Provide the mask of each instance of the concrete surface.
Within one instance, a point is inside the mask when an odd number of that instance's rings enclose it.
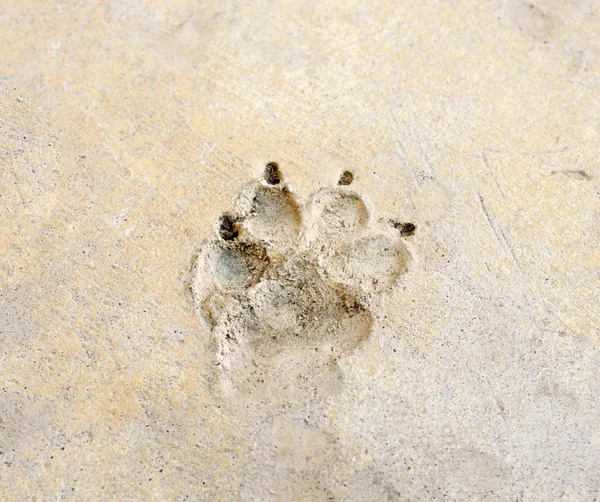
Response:
[[[0,6],[0,494],[1,500],[595,500],[600,499],[600,168],[600,3],[593,1],[342,2],[126,1],[3,1]],[[243,186],[258,177],[267,161],[278,161],[289,185],[303,200],[319,188],[335,186],[342,170],[354,172],[353,187],[382,222],[397,219],[417,224],[409,240],[411,264],[395,285],[379,297],[368,339],[330,361],[332,372],[321,378],[309,373],[302,386],[282,386],[283,372],[269,366],[264,392],[222,392],[210,328],[203,324],[186,289],[193,256]]]

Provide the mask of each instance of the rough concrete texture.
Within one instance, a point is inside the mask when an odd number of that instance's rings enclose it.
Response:
[[[296,2],[170,1],[52,2],[21,0],[0,5],[0,383],[0,499],[5,500],[591,500],[600,499],[600,124],[600,5],[597,1],[342,1]],[[254,360],[253,385],[222,385],[226,368],[251,367],[252,359],[221,358],[211,326],[203,321],[189,292],[194,256],[215,234],[222,213],[233,210],[236,195],[261,175],[268,161],[277,161],[292,192],[305,202],[315,190],[335,188],[343,170],[354,173],[349,189],[365,202],[375,225],[409,221],[417,226],[413,236],[399,236],[411,255],[405,270],[370,303],[353,293],[372,321],[365,338],[324,359],[302,351],[271,350],[265,337],[282,318],[256,315],[252,351],[269,353]],[[368,285],[376,267],[324,247],[331,269],[309,269],[306,291],[330,300],[329,315],[343,304],[329,282]],[[250,224],[260,244],[279,237],[259,218]],[[293,333],[304,306],[283,317]],[[301,302],[304,297],[287,284],[284,292]],[[334,340],[352,333],[334,326]],[[227,300],[210,308],[235,310]],[[354,273],[346,276],[342,264],[351,263]],[[318,223],[311,234],[321,243]]]

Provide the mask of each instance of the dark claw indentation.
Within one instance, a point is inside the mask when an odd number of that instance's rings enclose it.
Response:
[[[236,224],[235,219],[231,215],[226,213],[220,217],[219,226],[219,235],[223,240],[228,241],[234,240],[239,234]]]
[[[350,185],[353,181],[354,177],[352,172],[348,171],[344,171],[340,177],[338,183],[338,185],[346,186]]]
[[[267,184],[272,185],[278,185],[281,181],[281,173],[279,169],[279,165],[275,162],[269,162],[265,167],[264,174],[264,178]]]
[[[416,224],[405,222],[393,221],[391,222],[394,228],[400,231],[401,236],[412,236],[415,232],[416,228]]]

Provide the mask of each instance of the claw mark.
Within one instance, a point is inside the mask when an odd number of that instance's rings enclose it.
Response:
[[[266,182],[270,185],[278,185],[281,181],[281,172],[280,174],[278,163],[274,162],[271,162],[266,165],[264,172],[264,178]]]
[[[219,229],[219,234],[222,239],[226,241],[234,240],[239,234],[234,218],[230,214],[226,213],[221,216],[220,220]]]
[[[400,231],[400,236],[406,237],[414,235],[416,229],[416,225],[412,223],[404,222],[400,222],[395,220],[391,220],[391,223],[394,228]]]
[[[337,185],[346,186],[350,185],[353,181],[354,177],[353,178],[353,173],[349,171],[344,171],[340,177]]]

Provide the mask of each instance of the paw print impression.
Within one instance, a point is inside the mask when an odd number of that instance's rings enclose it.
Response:
[[[343,354],[351,351],[369,336],[373,322],[372,309],[376,298],[392,286],[407,267],[410,255],[400,237],[408,235],[399,224],[382,225],[373,218],[361,197],[349,188],[354,176],[348,171],[343,173],[336,187],[318,189],[304,205],[285,182],[277,164],[267,163],[262,179],[245,186],[236,199],[233,210],[222,215],[217,224],[216,236],[203,244],[194,260],[191,283],[196,309],[211,328],[218,364],[226,381],[234,387],[241,388],[268,378],[266,372],[274,369],[284,374],[310,373],[307,368],[330,367]]]

